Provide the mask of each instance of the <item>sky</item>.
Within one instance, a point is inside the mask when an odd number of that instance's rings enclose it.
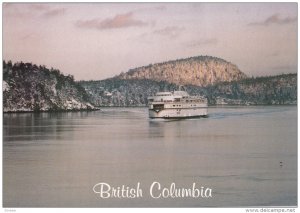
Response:
[[[222,58],[238,66],[240,70],[249,76],[258,76],[273,75],[285,73],[297,73],[298,46],[297,37],[298,18],[297,3],[30,3],[3,3],[3,60],[30,62],[58,69],[66,75],[72,74],[76,80],[99,80],[112,77],[133,68],[166,61],[202,55],[208,55]]]

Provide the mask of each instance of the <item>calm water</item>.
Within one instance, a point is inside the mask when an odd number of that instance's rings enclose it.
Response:
[[[230,107],[209,109],[210,117],[190,120],[156,121],[147,119],[147,108],[105,108],[100,112],[44,113],[4,114],[3,141],[3,207],[178,207],[233,207],[264,206],[297,206],[297,107],[286,107]],[[168,187],[173,181],[178,188],[190,188],[194,182],[199,186],[212,188],[212,198],[176,198],[154,199],[149,196],[149,187],[153,181],[161,182],[162,187]],[[115,198],[104,199],[93,192],[93,185],[103,181],[113,186],[125,185],[135,187],[139,181],[143,190],[143,198],[125,199]]]

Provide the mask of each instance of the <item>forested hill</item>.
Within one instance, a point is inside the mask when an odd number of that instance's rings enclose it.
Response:
[[[179,84],[164,80],[131,78],[127,79],[116,77],[104,80],[96,81],[85,81],[75,82],[72,75],[65,76],[59,70],[29,63],[14,63],[3,61],[3,112],[60,111],[85,110],[93,110],[103,106],[147,106],[147,97],[153,95],[159,91],[172,91],[178,89]],[[219,104],[253,105],[270,104],[297,104],[297,74],[287,74],[265,77],[247,78],[240,72],[241,77],[233,81],[233,79],[204,86],[193,85],[192,83],[185,84],[187,91],[192,95],[201,95],[206,96],[210,105]]]
[[[279,104],[297,104],[297,74],[285,74],[281,75],[265,77],[250,78],[229,82],[222,82],[204,87],[192,85],[187,85],[185,86],[188,92],[192,95],[202,95],[208,98],[208,102],[212,105],[217,104],[252,105]],[[80,83],[86,90],[92,103],[98,106],[143,106],[147,105],[147,97],[154,94],[159,91],[172,91],[178,89],[178,85],[164,81],[157,81],[145,79],[124,79],[113,78],[100,81],[81,81]]]
[[[83,110],[92,110],[96,108],[90,103],[90,100],[84,88],[74,81],[73,76],[66,76],[61,74],[59,70],[53,68],[49,69],[44,66],[40,66],[30,63],[24,63],[22,62],[13,64],[11,61],[7,62],[3,61],[3,108],[4,112],[51,111],[60,111]]]
[[[231,82],[224,82],[204,88],[205,93],[211,104],[226,104],[249,105],[268,105],[291,104],[297,104],[297,74],[295,73],[293,74],[285,74],[273,76],[260,77],[243,79],[243,80]],[[194,91],[191,87],[192,92],[196,93],[200,90],[198,88],[194,88]]]
[[[227,82],[239,80],[244,79],[247,77],[243,72],[241,72],[237,66],[220,58],[209,56],[196,56],[198,57],[193,57],[164,62],[132,69],[115,77],[115,79],[147,79],[157,81],[165,81],[169,83],[173,83],[179,85],[185,85],[206,86],[214,84],[221,82]]]

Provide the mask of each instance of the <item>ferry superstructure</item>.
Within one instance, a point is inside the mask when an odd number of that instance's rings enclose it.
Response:
[[[166,119],[171,118],[184,118],[203,117],[207,117],[208,111],[207,99],[203,97],[199,96],[191,96],[185,91],[181,91],[165,92],[159,92],[154,96],[148,97],[149,109],[149,118],[162,118]]]

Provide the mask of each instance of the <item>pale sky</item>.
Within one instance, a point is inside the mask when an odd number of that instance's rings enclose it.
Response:
[[[246,74],[250,76],[258,76],[297,72],[297,18],[297,3],[45,3],[41,4],[3,3],[3,59],[7,60],[29,62],[59,69],[62,73],[74,75],[76,80],[99,80],[114,76],[122,72],[126,72],[132,68],[165,61],[201,55],[209,55],[222,58],[235,64]]]

